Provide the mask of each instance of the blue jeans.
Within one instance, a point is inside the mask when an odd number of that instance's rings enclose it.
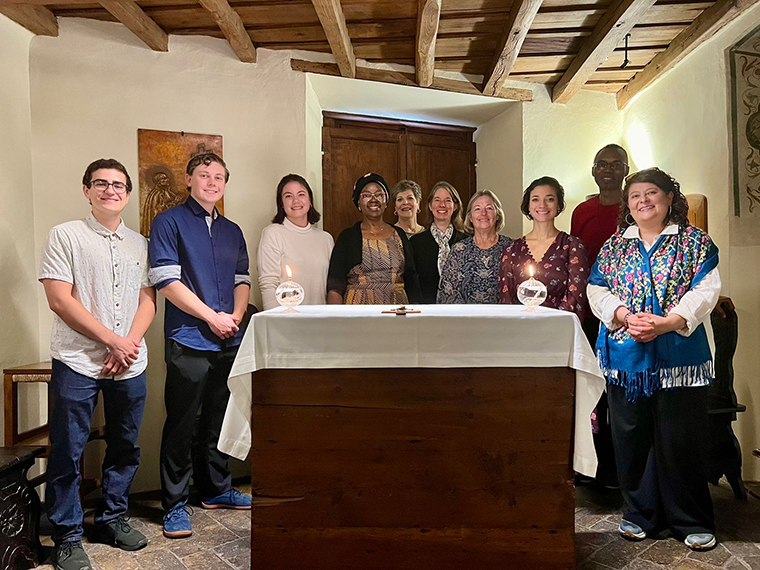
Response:
[[[53,539],[55,543],[81,540],[83,515],[79,494],[81,480],[80,460],[90,432],[91,422],[99,391],[103,392],[104,401],[106,450],[102,468],[102,498],[95,512],[95,524],[105,523],[125,513],[128,506],[128,494],[139,463],[140,449],[136,443],[143,417],[146,395],[146,376],[144,372],[138,376],[127,380],[95,379],[79,374],[60,361],[53,360],[51,381],[49,386],[52,409],[49,422],[51,446],[47,472],[46,505],[48,516],[54,528]]]

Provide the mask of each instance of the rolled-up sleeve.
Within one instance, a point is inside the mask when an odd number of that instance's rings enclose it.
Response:
[[[239,237],[238,256],[236,265],[234,285],[236,287],[240,285],[246,285],[250,287],[251,284],[249,272],[249,258],[246,243],[242,231],[239,230]]]
[[[57,280],[72,284],[74,284],[72,246],[69,238],[64,231],[58,228],[53,228],[50,232],[43,247],[42,255],[38,280],[49,279]]]
[[[718,268],[716,267],[711,271],[693,288],[685,293],[677,305],[669,312],[683,317],[686,322],[686,328],[676,331],[680,335],[689,336],[710,314],[716,305],[722,288],[722,284]]]
[[[149,248],[150,269],[148,273],[150,281],[156,288],[160,289],[173,282],[181,279],[181,267],[178,252],[178,240],[176,226],[173,220],[168,217],[159,214],[154,220],[151,228]]]

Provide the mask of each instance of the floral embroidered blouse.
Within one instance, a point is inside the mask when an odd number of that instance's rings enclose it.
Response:
[[[443,269],[438,291],[437,304],[499,304],[499,298],[498,275],[501,252],[507,244],[511,242],[511,238],[499,234],[497,243],[493,246],[484,250],[477,246],[472,238],[468,238],[456,243],[451,250]]]
[[[581,240],[564,232],[560,232],[539,261],[534,260],[524,236],[506,245],[502,253],[499,277],[500,302],[504,304],[518,304],[517,291],[518,285],[529,278],[529,265],[533,265],[535,278],[542,282],[547,288],[547,298],[542,305],[574,313],[582,320],[584,311],[586,288],[590,268],[587,250]]]

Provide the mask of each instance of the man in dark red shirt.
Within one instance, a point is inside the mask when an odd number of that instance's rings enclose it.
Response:
[[[627,152],[617,144],[610,144],[601,149],[595,157],[591,172],[599,189],[599,193],[578,205],[573,211],[571,225],[571,235],[578,237],[582,240],[588,252],[591,263],[595,262],[597,256],[604,243],[617,229],[617,221],[621,199],[623,183],[629,171]]]
[[[586,247],[591,265],[595,263],[598,253],[606,241],[617,229],[617,222],[622,195],[623,182],[629,171],[627,151],[617,144],[610,144],[599,150],[595,157],[591,172],[599,189],[599,193],[578,205],[573,211],[570,234],[581,239]],[[609,487],[617,487],[617,477],[608,418],[607,396],[604,392],[595,410],[594,441],[599,463],[596,478],[597,483]],[[599,322],[587,306],[583,324],[584,331],[592,347],[595,347],[599,326]]]

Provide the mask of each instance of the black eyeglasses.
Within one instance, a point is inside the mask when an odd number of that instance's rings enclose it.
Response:
[[[101,179],[96,179],[91,182],[91,187],[93,187],[100,193],[105,192],[110,185],[116,194],[123,195],[127,190],[127,185],[124,183],[119,181],[113,182],[109,182],[105,180]]]
[[[600,170],[624,170],[629,165],[624,162],[620,161],[606,162],[598,161],[593,164],[593,168]]]

